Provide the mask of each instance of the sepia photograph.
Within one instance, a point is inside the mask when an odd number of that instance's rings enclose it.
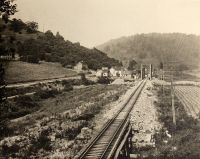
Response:
[[[200,0],[0,0],[0,159],[200,159]]]

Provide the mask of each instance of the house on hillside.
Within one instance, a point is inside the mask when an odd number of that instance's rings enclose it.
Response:
[[[110,72],[108,68],[109,67],[102,67],[102,69],[98,69],[96,73],[96,76],[99,77],[109,77],[110,76]]]
[[[96,77],[101,77],[102,75],[102,70],[100,69],[98,69],[96,73]]]
[[[116,77],[122,77],[123,75],[123,68],[119,67],[111,67],[110,72],[111,76]]]
[[[123,69],[122,72],[122,77],[127,78],[132,78],[133,76],[132,75],[132,71],[126,70],[128,69]]]
[[[88,67],[86,63],[82,61],[78,62],[74,67],[75,70],[77,71],[88,70]]]

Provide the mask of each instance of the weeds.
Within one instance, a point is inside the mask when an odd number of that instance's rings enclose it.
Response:
[[[165,92],[163,93],[161,87],[157,86],[158,91],[158,103],[156,104],[159,112],[159,120],[163,123],[164,123],[165,128],[161,131],[155,136],[156,144],[157,151],[154,151],[154,157],[156,156],[157,159],[164,159],[162,158],[169,159],[173,158],[180,159],[186,158],[189,159],[199,159],[200,157],[199,146],[200,148],[200,139],[199,141],[200,133],[200,122],[188,116],[187,115],[182,104],[179,102],[177,98],[175,98],[176,120],[176,129],[174,129],[172,118],[171,102],[170,93],[170,89],[169,87],[165,87]],[[167,137],[166,130],[169,130],[169,133],[172,134],[172,137]]]

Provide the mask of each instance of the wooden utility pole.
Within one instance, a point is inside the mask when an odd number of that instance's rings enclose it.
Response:
[[[141,64],[141,81],[143,78],[143,64]]]
[[[176,130],[176,115],[174,103],[174,95],[175,97],[174,91],[173,80],[173,76],[172,74],[171,85],[171,94],[172,102],[171,100],[172,108],[172,114],[174,127]]]
[[[150,77],[149,77],[151,81],[152,79],[152,73],[153,71],[152,64],[150,64],[149,69],[149,73]]]
[[[167,76],[166,80],[168,77],[168,81],[169,79],[171,83],[171,99],[172,113],[172,117],[174,128],[175,130],[176,128],[176,115],[175,104],[174,97],[175,99],[174,86],[175,88],[174,83],[174,73],[176,73],[176,66],[178,62],[179,61],[169,61],[171,62],[167,62],[166,65],[165,72],[167,73],[166,78]]]

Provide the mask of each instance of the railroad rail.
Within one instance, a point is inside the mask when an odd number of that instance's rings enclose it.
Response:
[[[120,151],[124,145],[123,142],[129,145],[131,144],[124,140],[129,140],[129,138],[132,132],[131,126],[130,125],[129,114],[138,98],[144,86],[145,86],[146,80],[142,80],[137,86],[128,99],[122,106],[122,107],[115,115],[115,116],[106,123],[98,134],[99,135],[95,136],[85,149],[82,150],[77,158],[80,159],[110,159],[115,158],[115,159],[119,158],[120,154]]]

